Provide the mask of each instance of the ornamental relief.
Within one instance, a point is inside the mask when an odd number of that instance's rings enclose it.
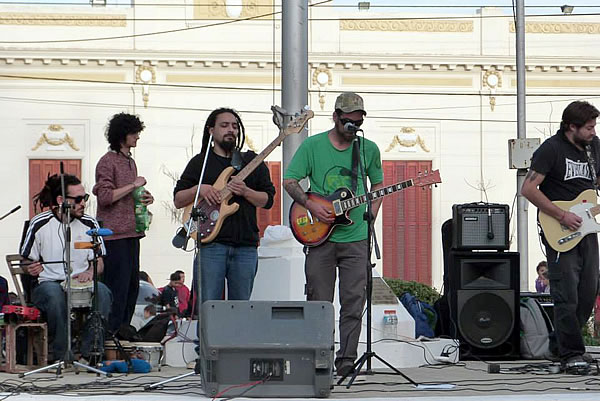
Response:
[[[566,23],[544,22],[526,22],[525,27],[525,32],[528,33],[553,34],[600,34],[600,23]],[[509,30],[511,33],[515,33],[515,22],[509,22]]]
[[[473,22],[465,20],[449,21],[410,20],[383,20],[371,21],[349,20],[340,20],[340,30],[353,31],[381,31],[404,32],[447,32],[462,33],[473,32]]]
[[[42,132],[36,144],[32,147],[32,151],[38,150],[42,145],[46,144],[46,151],[62,151],[67,150],[67,146],[75,151],[79,151],[80,149],[75,142],[74,138],[59,124],[50,124],[47,129]]]
[[[193,5],[195,19],[238,19],[253,18],[262,15],[267,15],[261,18],[271,19],[273,10],[273,0],[213,0],[209,1],[203,0],[194,0]]]
[[[0,15],[0,25],[33,25],[56,26],[90,26],[113,27],[124,27],[127,25],[126,16],[121,14],[116,15],[104,14],[50,14],[28,13],[12,13],[2,12]]]

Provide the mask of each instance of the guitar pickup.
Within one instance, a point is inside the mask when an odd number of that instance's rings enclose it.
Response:
[[[570,241],[580,236],[581,236],[581,232],[575,232],[571,234],[558,240],[558,244],[561,245]]]

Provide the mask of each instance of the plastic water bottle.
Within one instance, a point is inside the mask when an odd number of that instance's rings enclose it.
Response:
[[[396,314],[396,310],[384,310],[383,325],[383,339],[397,339],[397,331],[398,319]]]
[[[134,202],[135,206],[135,226],[136,232],[145,232],[149,227],[149,216],[147,208],[142,202],[142,198],[145,190],[146,189],[142,186],[135,189],[133,193]]]

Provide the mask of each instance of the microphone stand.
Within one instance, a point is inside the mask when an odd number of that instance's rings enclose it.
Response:
[[[192,299],[195,293],[196,299],[195,307],[198,318],[197,321],[197,331],[199,354],[193,371],[188,373],[171,378],[146,386],[144,390],[152,390],[170,382],[185,378],[192,375],[198,375],[202,373],[201,360],[202,347],[201,340],[201,331],[202,327],[201,322],[202,291],[201,288],[202,283],[201,252],[201,243],[203,236],[197,230],[200,226],[200,220],[205,221],[209,218],[202,209],[198,206],[198,200],[200,196],[200,191],[206,168],[208,156],[211,150],[213,139],[212,135],[210,135],[200,174],[191,214],[189,220],[185,225],[187,233],[186,244],[189,239],[193,231],[196,231],[194,265],[193,264],[194,276],[195,292],[192,286]]]
[[[371,358],[375,358],[391,369],[397,374],[402,376],[415,387],[419,385],[381,357],[372,350],[372,296],[372,270],[375,265],[371,263],[372,252],[371,243],[374,244],[377,259],[380,259],[380,254],[374,230],[374,220],[372,210],[372,198],[366,195],[369,193],[366,182],[367,179],[366,170],[359,150],[364,151],[364,132],[359,129],[357,131],[363,132],[363,147],[360,149],[358,134],[353,143],[356,150],[352,153],[358,155],[358,163],[363,185],[363,189],[366,199],[366,211],[363,218],[367,223],[367,254],[366,273],[367,277],[366,296],[366,300],[367,334],[366,352],[354,363],[352,370],[338,380],[337,384],[340,386],[344,379],[354,371],[346,387],[349,389],[352,385],[359,373],[365,363],[367,364],[365,373],[368,375],[374,374],[371,368]]]
[[[17,206],[8,212],[4,214],[4,215],[0,217],[0,221],[17,211],[21,208],[21,205],[19,205]]]

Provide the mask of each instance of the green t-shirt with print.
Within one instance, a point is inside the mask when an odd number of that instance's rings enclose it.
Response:
[[[293,157],[284,175],[284,179],[293,179],[300,180],[308,176],[310,183],[310,191],[327,196],[334,192],[341,187],[352,188],[352,161],[353,145],[344,150],[338,150],[331,143],[327,131],[310,137],[304,140]],[[352,242],[367,239],[367,225],[363,217],[366,207],[366,203],[350,210],[349,217],[354,223],[349,226],[337,226],[328,240],[334,242]],[[383,174],[379,149],[375,143],[367,139],[359,138],[360,152],[371,186],[383,182]],[[364,194],[364,189],[360,169],[358,175],[356,196]]]

